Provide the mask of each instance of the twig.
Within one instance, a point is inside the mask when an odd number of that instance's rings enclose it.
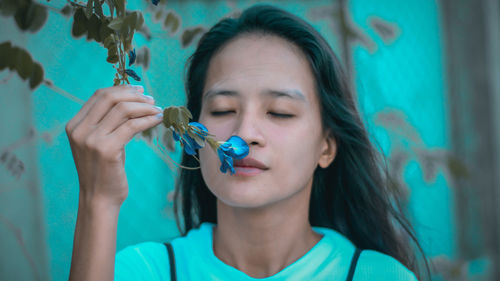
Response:
[[[0,215],[0,222],[1,222],[8,227],[7,228],[11,230],[14,235],[15,236],[18,243],[21,247],[22,251],[32,268],[36,280],[41,280],[41,278],[33,259],[28,251],[23,238],[22,231],[17,227],[8,219]]]
[[[85,101],[79,98],[60,88],[56,86],[49,80],[45,79],[43,82],[44,85],[51,89],[58,94],[81,105],[82,105],[86,102]]]

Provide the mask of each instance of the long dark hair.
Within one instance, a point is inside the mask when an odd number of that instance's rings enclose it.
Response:
[[[185,81],[188,101],[187,106],[191,112],[194,120],[198,120],[201,108],[201,99],[209,62],[216,52],[235,38],[250,34],[257,34],[278,36],[287,40],[300,48],[308,59],[314,75],[321,107],[322,127],[330,130],[337,143],[337,156],[328,168],[317,168],[314,173],[309,212],[310,225],[331,228],[341,233],[352,241],[358,248],[375,250],[392,256],[420,277],[418,262],[411,244],[412,240],[421,253],[429,275],[429,269],[424,255],[411,225],[404,215],[397,192],[389,187],[386,164],[383,157],[372,145],[359,114],[346,78],[338,59],[322,36],[310,25],[298,17],[278,8],[266,5],[257,5],[245,10],[238,18],[224,18],[202,36],[195,52],[188,60]],[[200,170],[192,170],[182,169],[174,196],[174,211],[178,228],[184,237],[191,228],[196,228],[203,222],[217,223],[216,197],[210,192],[204,181]],[[192,157],[184,154],[182,164],[186,166],[198,166],[197,161]]]

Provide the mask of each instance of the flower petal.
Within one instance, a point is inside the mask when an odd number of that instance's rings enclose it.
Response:
[[[198,149],[191,144],[193,143],[187,142],[183,139],[180,141],[182,142],[184,147],[184,151],[189,155],[196,155],[196,153],[195,149]]]
[[[135,63],[136,57],[136,53],[135,48],[128,53],[129,59],[129,66],[133,65]]]
[[[180,137],[173,129],[172,133],[173,131],[173,137],[175,141],[179,141],[180,139]]]
[[[199,130],[195,130],[193,131],[201,137],[204,138],[208,135],[208,130],[203,124],[196,122],[190,122],[189,125],[197,128]]]
[[[141,81],[141,79],[134,70],[130,69],[125,69],[125,73],[131,77],[135,80],[137,81]]]
[[[228,151],[228,154],[233,158],[239,160],[244,158],[248,155],[249,151],[249,149],[248,145],[241,137],[237,136],[231,136],[227,141],[226,143],[230,143],[232,150]]]

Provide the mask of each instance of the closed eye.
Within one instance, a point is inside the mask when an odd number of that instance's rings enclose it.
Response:
[[[230,110],[228,111],[215,111],[211,112],[211,115],[216,117],[219,116],[227,115],[228,114],[235,113],[235,111],[234,110]]]
[[[291,118],[295,116],[291,114],[278,113],[274,112],[273,112],[269,112],[267,113],[274,117],[284,119]]]

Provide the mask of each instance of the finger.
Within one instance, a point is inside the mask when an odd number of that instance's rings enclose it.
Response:
[[[117,92],[124,92],[122,91],[130,92],[134,92],[138,94],[144,92],[142,86],[137,85],[131,86],[133,85],[120,85],[111,87],[98,89],[89,99],[82,107],[79,111],[68,123],[66,127],[67,131],[72,132],[81,122],[87,115],[89,111],[96,103],[100,99],[107,93],[119,91]]]
[[[149,104],[138,102],[119,102],[108,112],[97,126],[95,130],[98,131],[98,135],[107,135],[113,131],[122,124],[131,119],[151,115],[155,115],[164,111],[159,107]]]
[[[80,124],[87,131],[92,130],[113,107],[120,102],[140,102],[145,103],[154,104],[154,100],[151,97],[144,95],[131,91],[126,91],[122,90],[120,91],[116,91],[108,92],[104,93],[101,97],[97,99],[94,105],[89,110],[86,116],[82,120]]]
[[[153,115],[152,115],[131,119],[128,120],[113,131],[109,136],[114,139],[114,141],[122,147],[126,144],[138,133],[155,126],[161,123],[163,119],[163,116]]]

